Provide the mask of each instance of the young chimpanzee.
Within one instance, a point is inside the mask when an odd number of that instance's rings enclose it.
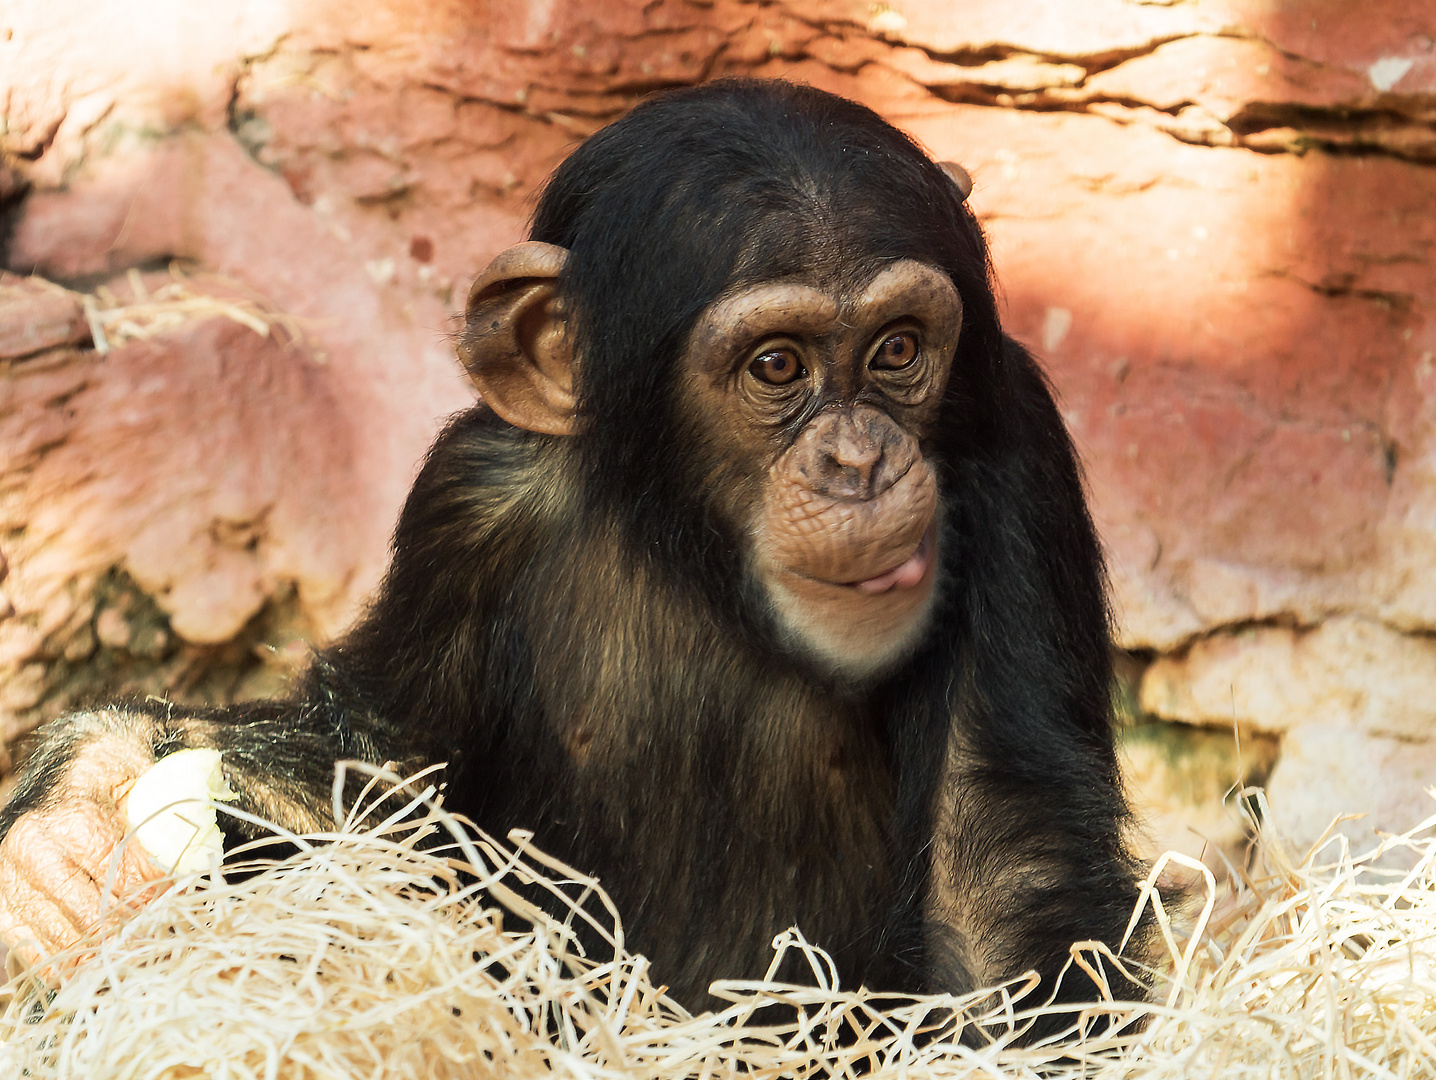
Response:
[[[773,82],[725,81],[655,97],[588,140],[554,173],[536,210],[530,240],[501,254],[472,288],[459,352],[484,401],[452,421],[433,448],[397,524],[391,568],[368,613],[344,640],[320,653],[290,699],[204,711],[140,704],[72,716],[45,728],[1,824],[0,930],[54,948],[71,942],[97,911],[105,860],[124,830],[117,802],[128,780],[173,748],[215,746],[242,807],[299,831],[327,825],[334,761],[447,762],[447,805],[495,833],[530,827],[540,847],[599,877],[624,915],[630,941],[683,1002],[702,1007],[710,980],[762,974],[774,935],[793,924],[836,956],[844,981],[894,991],[961,991],[1032,969],[1053,978],[1077,939],[1119,940],[1138,896],[1111,728],[1108,612],[1102,564],[1072,448],[1039,368],[999,327],[984,241],[959,180],[868,109],[810,88]],[[121,883],[140,873],[129,850]]]

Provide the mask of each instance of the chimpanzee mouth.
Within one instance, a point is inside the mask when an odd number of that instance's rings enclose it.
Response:
[[[866,594],[875,595],[895,590],[915,588],[924,580],[931,564],[935,541],[935,523],[929,525],[914,552],[898,565],[869,579],[846,583],[850,587]]]

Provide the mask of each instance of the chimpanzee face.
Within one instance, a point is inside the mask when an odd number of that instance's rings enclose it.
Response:
[[[731,291],[705,310],[692,331],[684,360],[682,407],[704,426],[703,446],[742,464],[748,495],[733,506],[741,533],[751,538],[750,569],[768,600],[784,643],[847,677],[864,677],[907,655],[924,631],[935,596],[939,494],[934,470],[923,453],[924,437],[936,420],[962,320],[962,302],[946,274],[921,262],[902,260],[885,266],[866,280],[847,286],[831,276],[760,284]]]

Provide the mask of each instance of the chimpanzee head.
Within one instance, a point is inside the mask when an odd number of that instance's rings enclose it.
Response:
[[[553,174],[536,211],[530,241],[504,252],[473,286],[461,355],[487,403],[514,426],[570,441],[583,468],[586,499],[713,594],[748,630],[834,673],[858,680],[890,668],[922,639],[939,588],[944,465],[985,424],[984,400],[999,393],[1001,342],[982,234],[966,204],[966,174],[931,161],[909,138],[860,105],[816,90],[779,82],[726,80],[653,98],[589,139]]]

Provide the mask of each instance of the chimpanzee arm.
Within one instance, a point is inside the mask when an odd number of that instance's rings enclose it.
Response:
[[[1090,750],[1068,743],[1072,758],[1040,781],[1021,769],[1009,770],[975,754],[956,728],[948,744],[933,810],[932,863],[925,903],[930,990],[970,989],[1037,970],[1045,981],[1039,993],[1024,1001],[1025,1008],[1042,1004],[1053,992],[1052,980],[1068,963],[1073,942],[1099,940],[1116,949],[1134,909],[1137,894],[1135,866],[1125,848],[1106,784],[1084,783],[1082,774],[1096,764]],[[1079,969],[1066,975],[1059,1000],[1092,1001],[1099,992]],[[1112,989],[1119,998],[1139,1000],[1145,991],[1109,968]],[[1145,960],[1145,934],[1138,935],[1128,957]]]
[[[330,823],[328,791],[332,780],[337,740],[303,722],[304,706],[293,704],[237,707],[231,710],[180,710],[163,703],[146,702],[67,716],[40,729],[13,796],[0,815],[0,837],[7,835],[15,823],[27,814],[54,810],[106,782],[120,792],[157,760],[179,749],[205,747],[221,750],[224,770],[239,808],[290,829],[308,831]]]
[[[137,844],[127,845],[112,872],[109,862],[127,831],[123,803],[130,786],[152,763],[179,749],[206,747],[220,750],[226,779],[237,796],[233,806],[288,830],[306,832],[331,827],[334,764],[345,757],[382,763],[394,758],[378,724],[354,724],[348,713],[332,706],[321,699],[256,703],[220,709],[184,709],[153,701],[70,715],[42,728],[13,795],[0,817],[0,936],[13,944],[30,939],[41,947],[24,949],[29,959],[73,945],[90,927],[107,903],[106,876],[113,872],[112,893],[120,897],[160,874]],[[247,839],[261,830],[222,816],[222,824],[231,836]],[[415,762],[398,760],[401,770]]]
[[[1075,455],[1043,377],[1023,350],[1007,342],[1004,374],[1012,386],[1007,428],[957,463],[951,527],[960,575],[950,598],[951,654],[959,658],[940,694],[918,705],[928,732],[908,739],[906,770],[927,775],[933,841],[924,901],[930,978],[934,989],[979,985],[1035,969],[1046,979],[1040,1004],[1077,941],[1096,940],[1118,946],[1136,904],[1139,872],[1124,835],[1130,819],[1121,788],[1112,715],[1110,622],[1100,547],[1087,509]],[[1072,971],[1064,982],[1062,998],[1091,1000],[1096,990],[1080,971]],[[1120,996],[1141,997],[1143,990],[1113,974],[1113,990]],[[1144,960],[1148,936],[1143,926],[1128,954]]]

